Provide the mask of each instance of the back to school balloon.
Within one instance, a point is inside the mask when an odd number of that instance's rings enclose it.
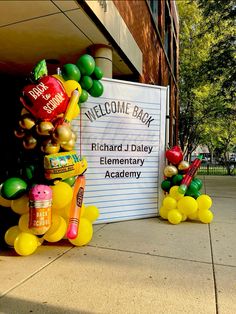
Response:
[[[42,76],[36,84],[30,84],[24,87],[22,92],[22,96],[20,99],[24,107],[25,107],[30,111],[32,115],[38,119],[51,121],[60,114],[65,112],[68,104],[69,98],[67,95],[63,86],[59,80],[52,76]]]

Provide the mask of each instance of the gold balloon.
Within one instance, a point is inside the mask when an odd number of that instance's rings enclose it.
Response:
[[[19,129],[14,130],[14,135],[18,138],[23,138],[25,135],[25,131],[21,128],[17,128]]]
[[[31,135],[27,135],[23,140],[23,144],[24,148],[30,150],[30,149],[34,149],[37,145],[37,140]]]
[[[46,154],[53,154],[58,153],[60,149],[60,145],[59,144],[54,142],[52,139],[47,139],[49,140],[44,141],[41,147],[41,150]]]
[[[164,175],[167,177],[171,177],[179,173],[178,172],[178,171],[176,167],[174,166],[166,166],[164,169]]]
[[[189,162],[188,162],[184,160],[183,160],[179,163],[178,168],[180,171],[183,171],[188,169],[190,165]]]
[[[76,133],[72,130],[72,133],[71,140],[74,140],[76,143],[77,137]]]
[[[69,151],[73,150],[73,149],[75,145],[75,141],[72,139],[66,143],[62,144],[61,145],[61,146],[64,150]]]
[[[29,130],[35,125],[35,119],[30,115],[26,114],[22,116],[21,117],[19,121],[19,124],[21,128]]]
[[[53,124],[51,122],[47,121],[43,121],[38,124],[37,124],[36,128],[36,132],[40,135],[42,136],[46,136],[50,135],[50,132],[52,132],[54,128]]]
[[[53,134],[53,137],[56,141],[57,142],[61,144],[64,144],[71,140],[72,136],[72,132],[70,126],[66,124],[62,124],[58,126],[57,126]]]
[[[25,108],[24,107],[21,111],[21,116],[27,114],[31,115],[30,114],[29,111]]]

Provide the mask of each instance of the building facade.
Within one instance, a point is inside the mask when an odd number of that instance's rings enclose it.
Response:
[[[109,1],[103,1],[92,2],[90,1],[85,1],[83,7],[88,14],[93,16],[103,33],[107,32],[110,39],[109,45],[118,52],[123,61],[129,69],[122,72],[116,71],[116,63],[113,64],[112,77],[114,78],[127,80],[150,84],[165,86],[169,86],[169,106],[167,116],[167,145],[171,146],[178,143],[178,114],[179,110],[178,99],[178,75],[179,53],[179,27],[178,14],[175,1],[171,0],[146,0],[142,1],[134,0],[125,0],[121,1],[117,0]],[[109,22],[107,22],[106,14],[113,15]],[[120,30],[117,24],[113,27],[114,21],[120,21]],[[122,37],[125,42],[122,42]]]
[[[0,6],[1,17],[0,30],[0,41],[2,48],[0,54],[0,74],[5,76],[23,77],[29,74],[36,62],[43,58],[49,62],[50,70],[66,63],[72,63],[76,61],[79,55],[89,51],[96,59],[97,64],[103,68],[106,77],[164,86],[169,86],[169,108],[167,112],[167,145],[171,146],[177,143],[178,125],[178,74],[179,28],[177,8],[174,0],[76,0],[51,0],[37,1],[1,1]]]

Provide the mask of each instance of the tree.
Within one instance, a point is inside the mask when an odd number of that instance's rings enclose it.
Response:
[[[196,1],[187,2],[177,1],[180,18],[180,99],[180,135],[179,133],[180,144],[185,154],[189,156],[199,143],[200,140],[201,126],[206,119],[209,110],[207,100],[210,99],[209,94],[210,87],[208,82],[203,82],[201,76],[202,66],[203,62],[207,60],[210,48],[214,38],[211,34],[203,31],[206,27],[201,10],[199,8]],[[200,92],[205,90],[205,93]]]
[[[226,126],[235,126],[233,122],[236,116],[235,97],[235,53],[234,44],[235,40],[232,34],[235,29],[234,23],[235,11],[235,7],[232,0],[192,0],[184,2],[177,0],[180,18],[180,141],[181,147],[185,150],[187,157],[198,144],[207,144],[211,150],[225,151],[223,155],[227,158],[226,152],[233,149],[235,137],[233,127],[226,130]]]

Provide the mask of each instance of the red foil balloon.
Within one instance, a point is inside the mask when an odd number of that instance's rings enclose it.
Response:
[[[183,154],[180,147],[178,146],[173,146],[172,148],[166,151],[166,157],[170,163],[172,163],[174,165],[178,165],[183,159]]]
[[[57,79],[52,76],[43,76],[38,80],[37,84],[30,84],[24,87],[22,92],[23,96],[20,99],[23,105],[30,111],[32,115],[38,119],[44,120],[51,121],[58,115],[65,112],[68,104],[69,99],[62,84]]]

